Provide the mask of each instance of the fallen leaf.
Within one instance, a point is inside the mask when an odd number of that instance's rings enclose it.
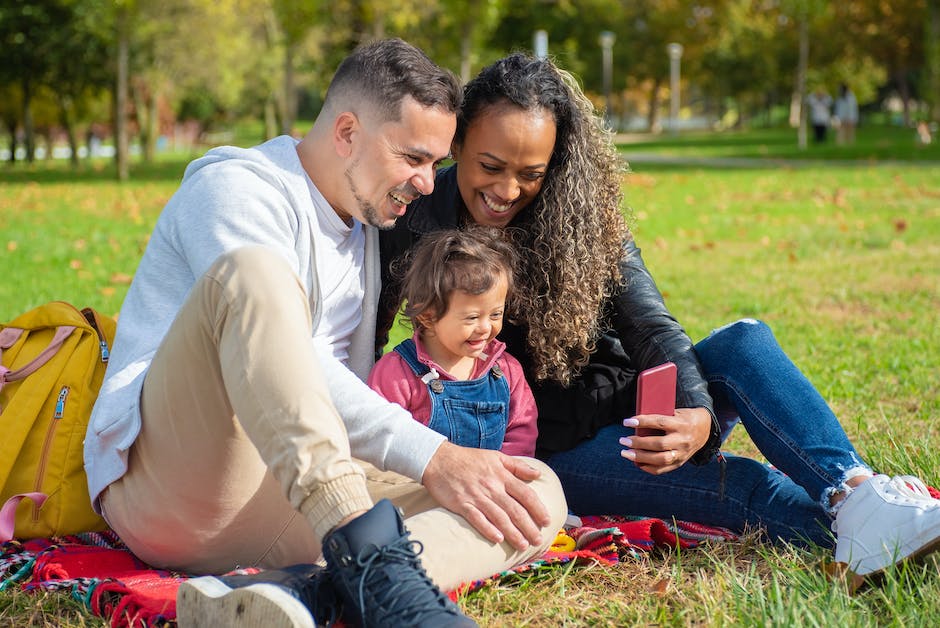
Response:
[[[670,581],[667,579],[661,579],[650,587],[650,592],[660,597],[665,596],[668,592]]]
[[[117,272],[119,273],[113,273],[110,278],[110,282],[113,284],[129,285],[134,277],[124,273]]]
[[[822,565],[822,569],[824,573],[830,580],[844,585],[848,594],[853,596],[866,582],[866,578],[851,571],[846,563],[838,562],[823,561]]]

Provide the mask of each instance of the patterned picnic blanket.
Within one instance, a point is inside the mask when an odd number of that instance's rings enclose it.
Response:
[[[92,614],[109,619],[112,626],[138,628],[175,625],[175,603],[178,586],[191,575],[152,568],[136,558],[112,531],[21,542],[12,540],[0,547],[0,592],[15,587],[30,591],[57,591],[81,601]],[[736,536],[728,530],[687,522],[668,522],[660,519],[592,516],[571,519],[569,526],[559,533],[551,549],[537,559],[485,579],[466,583],[451,593],[451,597],[508,580],[516,575],[550,568],[575,561],[610,565],[658,546],[692,548],[705,541],[731,540]],[[259,569],[247,569],[236,573],[257,573]]]

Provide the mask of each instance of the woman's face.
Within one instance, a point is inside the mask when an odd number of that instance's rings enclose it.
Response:
[[[555,145],[556,126],[551,112],[541,109],[527,111],[511,105],[496,105],[485,110],[467,127],[462,145],[454,145],[454,157],[458,163],[457,180],[461,196],[473,220],[478,224],[503,228],[536,198],[541,189]]]

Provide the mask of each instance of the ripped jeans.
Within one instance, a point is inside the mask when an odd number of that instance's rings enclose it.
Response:
[[[747,318],[716,330],[694,347],[703,365],[722,431],[722,442],[739,420],[771,466],[746,457],[725,454],[726,471],[722,490],[720,463],[714,459],[701,467],[688,463],[674,471],[657,476],[646,473],[620,455],[619,438],[633,432],[619,423],[602,428],[594,437],[565,452],[552,455],[546,462],[560,477],[571,511],[577,514],[617,514],[672,518],[723,527],[739,532],[747,528],[762,527],[771,539],[831,546],[834,540],[829,528],[834,514],[828,500],[834,492],[846,490],[844,483],[851,477],[872,472],[861,460],[838,421],[823,398],[783,352],[767,324]]]

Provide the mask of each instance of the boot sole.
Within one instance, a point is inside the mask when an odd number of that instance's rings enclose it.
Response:
[[[271,628],[315,628],[315,623],[309,611],[301,602],[279,587],[262,583],[232,589],[216,578],[210,576],[188,580],[180,585],[177,596],[177,621],[179,628],[216,628],[222,626],[252,628],[260,627]]]

